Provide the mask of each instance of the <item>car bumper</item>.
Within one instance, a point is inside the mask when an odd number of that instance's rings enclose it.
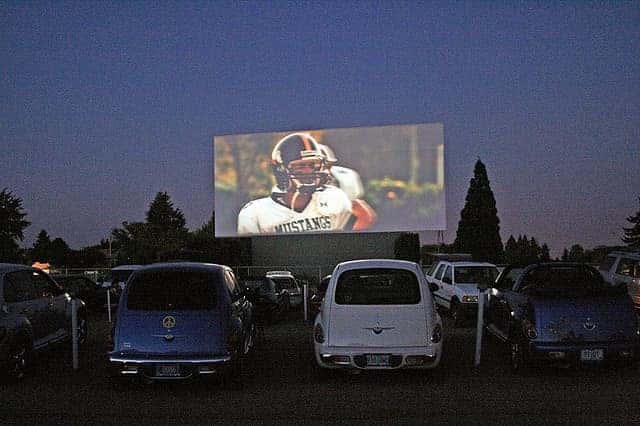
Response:
[[[137,355],[133,356],[116,353],[111,353],[108,355],[109,367],[112,375],[117,376],[142,376],[150,379],[159,380],[173,380],[186,379],[197,376],[212,375],[220,372],[227,368],[232,361],[232,357],[228,355],[212,355],[187,357],[175,356],[151,356]]]
[[[315,354],[316,362],[321,368],[338,369],[383,370],[406,369],[429,369],[437,367],[440,361],[441,355],[441,344],[437,345],[420,347],[395,347],[391,348],[377,347],[334,347],[322,345],[315,343]],[[385,365],[370,365],[367,361],[370,355],[382,355],[387,357],[388,361]]]
[[[529,342],[527,354],[530,361],[542,361],[571,363],[576,364],[595,364],[615,362],[633,362],[640,359],[640,344],[627,342],[621,343],[600,342],[576,344],[537,343]]]

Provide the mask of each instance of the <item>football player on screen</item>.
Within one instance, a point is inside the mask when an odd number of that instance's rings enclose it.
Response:
[[[323,232],[345,230],[365,230],[375,222],[376,216],[372,209],[362,209],[359,203],[354,204],[343,190],[329,183],[331,179],[330,168],[326,157],[317,141],[307,133],[293,133],[280,140],[275,146],[272,152],[272,169],[277,182],[270,196],[249,202],[241,210],[238,216],[238,234]]]

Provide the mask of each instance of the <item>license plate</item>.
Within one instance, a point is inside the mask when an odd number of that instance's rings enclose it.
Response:
[[[180,377],[180,370],[178,364],[162,364],[156,366],[156,376],[161,377]]]
[[[367,354],[366,357],[367,365],[370,366],[387,366],[389,365],[389,361],[390,355],[386,354]]]
[[[581,350],[581,352],[580,357],[581,361],[602,361],[604,358],[604,353],[603,349],[583,349],[585,350]]]

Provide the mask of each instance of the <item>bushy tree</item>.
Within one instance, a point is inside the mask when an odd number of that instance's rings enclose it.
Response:
[[[562,255],[561,260],[571,262],[586,262],[590,261],[589,257],[587,253],[583,247],[579,244],[575,244],[570,247],[569,251],[565,248]]]
[[[189,233],[185,225],[186,221],[180,209],[174,207],[169,196],[166,192],[159,192],[151,203],[146,214],[146,222],[123,222],[123,227],[112,230],[112,237],[115,244],[118,248],[118,254],[117,263],[148,263],[168,259],[171,255],[185,250]]]
[[[495,262],[500,262],[503,257],[503,248],[499,232],[500,231],[495,198],[491,189],[485,165],[478,158],[474,170],[474,176],[471,180],[464,207],[461,212],[461,218],[459,222],[454,245],[457,251],[471,253],[474,259]]]
[[[49,262],[51,261],[51,239],[49,235],[46,230],[42,229],[38,234],[36,240],[33,245],[30,252],[30,257],[32,261]]]
[[[631,248],[636,249],[640,249],[640,208],[635,215],[627,217],[627,221],[631,223],[631,226],[628,228],[623,228],[624,234],[622,241],[627,244]],[[640,197],[638,198],[639,202],[640,202]]]
[[[25,220],[26,214],[23,210],[22,201],[5,187],[0,193],[0,262],[17,262],[20,257],[20,251],[18,241],[23,241],[24,237],[23,231],[30,225],[29,221]]]

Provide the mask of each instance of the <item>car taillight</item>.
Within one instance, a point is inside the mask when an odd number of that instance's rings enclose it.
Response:
[[[440,324],[436,324],[436,325],[433,330],[431,335],[430,340],[433,343],[437,343],[441,341],[442,337],[442,329]]]
[[[314,328],[314,341],[321,344],[324,343],[325,339],[324,338],[324,334],[322,326],[318,323]]]
[[[534,324],[530,321],[525,319],[522,324],[522,329],[524,334],[527,338],[532,340],[533,339],[537,338],[538,334]]]

